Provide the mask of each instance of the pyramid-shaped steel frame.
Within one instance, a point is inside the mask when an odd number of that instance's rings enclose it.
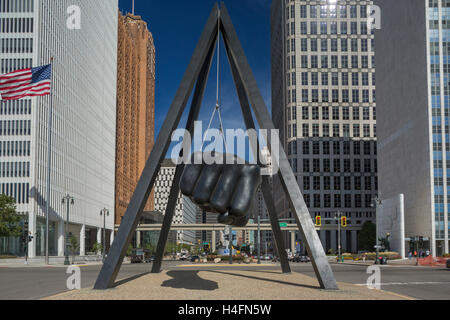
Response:
[[[137,186],[93,289],[101,290],[113,287],[125,255],[154,184],[162,162],[170,146],[172,132],[177,128],[193,89],[195,87],[186,128],[192,135],[194,122],[198,117],[218,38],[219,31],[223,38],[244,119],[247,129],[254,129],[255,125],[251,111],[252,108],[261,129],[274,130],[275,128],[254,77],[225,5],[222,1],[220,8],[215,4],[180,85]],[[280,146],[278,175],[295,216],[301,234],[306,244],[317,278],[322,289],[334,290],[338,289],[335,279],[296,179],[282,146]],[[175,210],[176,202],[179,192],[179,183],[185,166],[181,164],[177,166],[171,189],[157,248],[157,253],[152,269],[152,273],[160,273],[163,256]],[[283,273],[291,272],[274,203],[269,177],[264,176],[261,187],[268,211]],[[258,146],[252,145],[253,152],[258,155]],[[266,144],[272,151],[272,143],[269,139]]]

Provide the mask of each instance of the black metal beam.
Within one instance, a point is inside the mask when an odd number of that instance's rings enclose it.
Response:
[[[269,215],[276,246],[280,259],[281,267],[283,273],[291,273],[291,270],[287,254],[282,236],[282,232],[279,224],[278,217],[274,203],[269,176],[264,175],[262,178],[262,183],[261,188]],[[244,120],[247,130],[256,129],[247,96],[241,79],[238,73],[237,68],[232,58],[230,57],[228,44],[226,43],[225,45],[234,81],[238,95]],[[256,146],[251,139],[250,141],[255,159],[260,165],[259,154],[259,141],[256,141]]]
[[[172,132],[177,128],[190,95],[206,59],[212,44],[217,37],[218,27],[218,4],[215,4],[199,41],[173,101],[158,137],[135,190],[134,194],[127,209],[117,234],[95,284],[94,289],[102,290],[113,287],[128,247],[152,189],[160,168],[160,165],[166,154],[170,145]]]
[[[333,273],[318,236],[307,206],[306,204],[286,155],[280,144],[279,161],[278,159],[279,176],[286,195],[294,211],[299,230],[306,242],[306,246],[311,257],[312,264],[321,288],[326,289],[334,290],[338,289]],[[275,127],[273,123],[245,54],[232,23],[231,19],[224,3],[222,1],[221,6],[221,29],[224,41],[228,44],[230,55],[236,66],[240,77],[242,79],[247,96],[249,99],[257,120],[262,129],[275,130]],[[269,150],[272,154],[272,141],[268,140],[268,146]]]
[[[184,162],[178,165],[177,165],[170,192],[161,230],[158,242],[156,255],[152,268],[152,273],[160,273],[164,253],[175,211],[180,190],[179,185],[185,166]],[[194,123],[198,118],[202,103],[206,86],[207,83],[215,49],[216,41],[214,41],[211,46],[208,56],[204,64],[196,85],[186,126],[186,130],[189,132],[191,137],[193,137],[194,131]]]

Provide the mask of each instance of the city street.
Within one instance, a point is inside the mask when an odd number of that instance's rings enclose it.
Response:
[[[418,299],[430,300],[450,298],[450,270],[439,268],[435,268],[408,266],[382,266],[381,281],[383,290]],[[54,266],[56,267],[40,267],[0,268],[0,299],[39,299],[66,291],[66,282],[68,275],[65,267]],[[193,265],[189,263],[176,261],[177,262],[165,262],[162,268],[173,271],[210,270],[234,270],[251,271],[256,276],[265,277],[258,274],[264,271],[279,272],[278,266],[270,264],[264,265],[230,265],[210,266]],[[369,276],[366,272],[367,266],[341,265],[331,264],[337,280],[338,281],[364,286]],[[119,282],[134,279],[148,272],[151,268],[151,264],[124,264],[118,277]],[[101,266],[95,266],[81,266],[81,273],[82,288],[92,288]],[[296,264],[291,264],[293,272],[300,273],[314,278],[314,273],[311,264]]]

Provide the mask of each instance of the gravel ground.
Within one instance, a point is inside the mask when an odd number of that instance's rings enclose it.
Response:
[[[122,281],[113,289],[102,291],[87,289],[69,292],[46,298],[50,300],[404,300],[409,298],[399,295],[379,290],[371,290],[361,286],[357,286],[345,283],[339,283],[340,291],[329,291],[321,290],[316,279],[297,273],[283,274],[278,271],[243,271],[233,270],[183,271],[174,270],[163,272],[159,274],[148,274],[128,282]]]

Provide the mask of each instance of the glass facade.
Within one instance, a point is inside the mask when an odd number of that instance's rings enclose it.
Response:
[[[450,112],[450,39],[450,1],[446,0],[428,0],[427,5],[429,60],[429,77],[431,101],[431,119],[433,151],[434,210],[436,246],[438,255],[444,248],[442,241],[448,241],[448,235],[450,227],[449,220],[450,205],[448,201],[450,197],[450,126],[449,122]]]

